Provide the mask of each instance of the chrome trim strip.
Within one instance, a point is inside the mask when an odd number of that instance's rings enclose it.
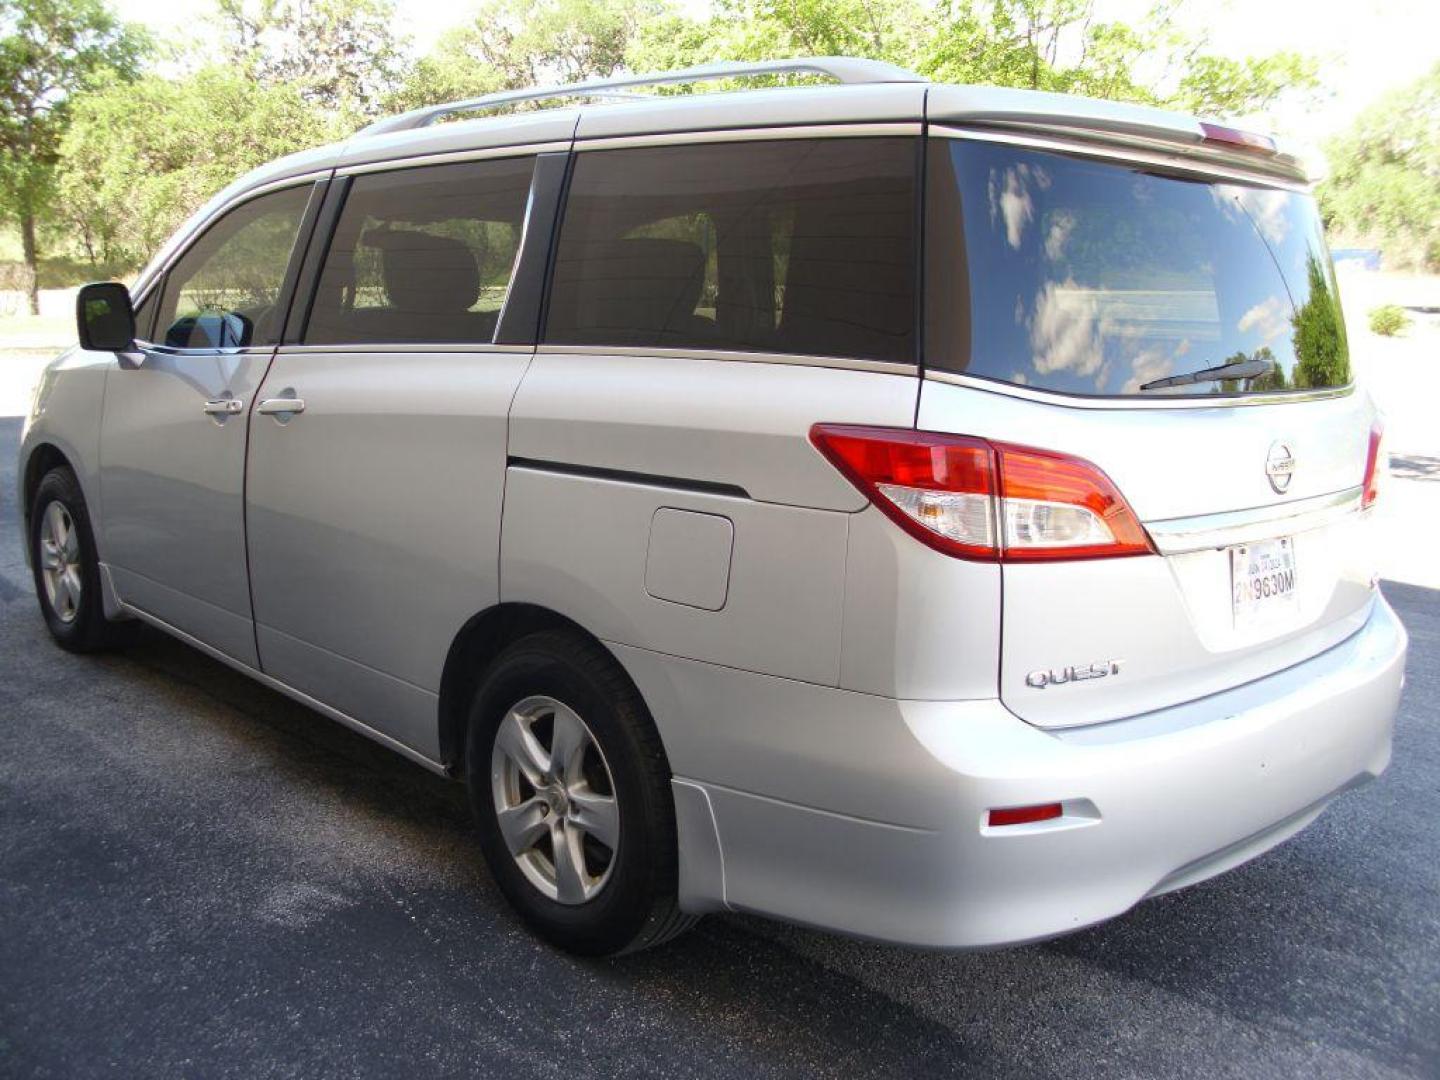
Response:
[[[1245,406],[1280,405],[1348,396],[1355,391],[1355,384],[1336,388],[1247,395],[1219,395],[1145,398],[1141,397],[1088,397],[1038,389],[977,376],[965,375],[927,368],[924,375],[925,379],[945,384],[1065,407],[1098,410],[1229,408]]]
[[[189,348],[175,347],[159,343],[146,342],[137,339],[136,345],[145,351],[163,355],[179,357],[194,356],[228,356],[267,355],[273,353],[277,346],[273,344],[254,346],[211,348]]]
[[[121,600],[120,607],[125,613],[150,624],[212,658],[338,723],[381,744],[410,760],[441,776],[450,776],[443,764],[433,760],[393,738],[336,709],[280,681],[233,658],[154,615]]]
[[[1237,511],[1162,520],[1143,523],[1161,555],[1222,548],[1281,535],[1292,535],[1323,527],[1359,511],[1363,494],[1363,486],[1355,487],[1298,501]]]
[[[541,342],[537,351],[541,354],[573,355],[605,357],[642,357],[686,359],[828,368],[907,376],[918,376],[918,365],[844,358],[729,350],[707,350],[650,346],[613,346],[549,344]]]
[[[344,344],[291,344],[280,346],[278,351],[280,355],[330,354],[355,354],[471,353],[529,354],[535,351],[535,345],[494,344],[487,342],[471,343],[362,343]]]
[[[1037,135],[1016,131],[954,125],[931,124],[930,134],[946,138],[1008,144],[1034,149],[1056,151],[1120,161],[1153,165],[1212,178],[1230,179],[1253,184],[1258,183],[1300,193],[1309,193],[1312,187],[1306,182],[1257,168],[1249,169],[1215,159],[1211,149],[1200,143],[1193,147],[1156,140],[1147,140],[1117,135],[1106,141],[1107,132],[1097,132],[1080,135]]]
[[[648,146],[789,139],[894,136],[919,136],[923,130],[922,123],[911,121],[868,123],[702,129],[689,129],[670,132],[577,139],[573,147],[576,152]]]
[[[417,156],[405,156],[401,154],[395,157],[344,165],[336,168],[336,176],[347,176],[444,164],[493,159],[532,156],[548,152],[564,152],[570,148],[570,140],[553,141],[482,148],[463,149],[450,152],[440,152]]]

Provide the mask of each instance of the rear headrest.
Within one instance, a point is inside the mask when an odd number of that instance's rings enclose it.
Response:
[[[706,253],[699,245],[681,240],[646,238],[628,238],[595,243],[557,267],[557,280],[572,288],[565,290],[575,297],[574,325],[578,330],[607,331],[607,340],[625,339],[649,344],[677,334],[688,336],[705,281]]]
[[[383,282],[391,307],[413,314],[446,314],[468,311],[477,301],[480,288],[479,268],[473,252],[463,241],[413,230],[393,229],[372,229],[364,235],[363,243],[381,249]]]

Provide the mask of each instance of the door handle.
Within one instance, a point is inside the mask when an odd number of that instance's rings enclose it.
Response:
[[[303,399],[292,397],[282,397],[262,400],[257,407],[257,412],[266,415],[288,415],[302,413],[305,409],[305,403]]]
[[[238,414],[243,410],[244,404],[241,400],[234,398],[224,398],[207,400],[202,407],[205,414],[222,416]]]

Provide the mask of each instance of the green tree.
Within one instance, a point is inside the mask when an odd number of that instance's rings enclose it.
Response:
[[[403,111],[431,105],[477,97],[507,87],[507,75],[471,52],[469,35],[464,29],[446,34],[431,53],[414,62],[402,84],[387,97],[386,106],[389,111]]]
[[[1326,146],[1330,172],[1318,191],[1326,224],[1333,235],[1352,243],[1367,243],[1383,247],[1390,262],[1440,269],[1440,68],[1440,63],[1416,82],[1389,93],[1359,116],[1352,127]]]
[[[1293,383],[1296,388],[1340,386],[1347,384],[1351,379],[1347,338],[1337,289],[1328,269],[1329,262],[1312,253],[1307,258],[1307,274],[1308,294],[1306,301],[1297,308],[1292,318],[1294,350],[1297,360],[1293,373]]]
[[[267,86],[292,85],[305,99],[325,109],[365,115],[372,114],[399,82],[404,61],[406,39],[394,31],[395,13],[391,0],[216,0],[227,61]]]
[[[1181,0],[1161,0],[1138,25],[1096,20],[1095,0],[945,0],[935,5],[913,0],[723,0],[710,19],[699,22],[675,15],[648,22],[627,54],[627,67],[638,70],[725,60],[757,59],[769,56],[843,54],[883,59],[909,66],[938,81],[1028,88],[1161,105],[1223,117],[1266,109],[1284,95],[1312,93],[1317,84],[1315,63],[1290,52],[1238,61],[1205,54],[1206,42],[1180,30],[1173,19]]]
[[[60,202],[76,235],[87,236],[94,252],[105,262],[137,265],[154,250],[207,198],[248,170],[287,153],[325,143],[347,132],[345,119],[318,112],[294,86],[264,86],[224,65],[175,80],[151,74],[130,85],[113,79],[74,101],[71,122],[61,146]]]
[[[1282,51],[1263,57],[1242,59],[1205,55],[1189,57],[1177,90],[1165,103],[1183,111],[1206,116],[1225,117],[1263,111],[1285,96],[1314,91],[1319,85],[1319,64],[1314,58],[1290,51]]]
[[[24,261],[31,271],[29,304],[32,313],[39,313],[36,274],[38,260],[37,227],[53,207],[58,151],[76,93],[106,72],[123,80],[133,77],[148,43],[142,33],[118,21],[99,0],[0,0],[0,135],[0,219],[12,219],[19,225]]]
[[[488,0],[471,23],[455,32],[447,44],[452,55],[463,55],[499,73],[504,87],[524,87],[550,81],[568,82],[612,75],[624,67],[628,47],[643,23],[663,12],[661,0]]]

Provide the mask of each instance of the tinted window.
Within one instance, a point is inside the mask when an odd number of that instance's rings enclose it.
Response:
[[[986,143],[936,139],[932,147],[927,226],[927,364],[1019,384],[1082,395],[1239,393],[1340,386],[1350,382],[1348,352],[1336,287],[1315,204],[1309,196],[1272,188],[1189,179],[1130,166]],[[1235,365],[1246,377],[1181,382],[1197,371]]]
[[[525,158],[416,168],[358,176],[352,184],[326,258],[304,340],[308,343],[489,343],[493,338],[518,248],[535,159]]]
[[[732,143],[582,152],[576,162],[559,242],[545,340],[558,343],[761,351],[913,362],[915,321],[915,140],[902,138],[832,139]]]
[[[168,271],[157,321],[165,345],[184,348],[212,348],[275,344],[280,336],[284,315],[279,303],[285,275],[311,189],[306,185],[258,197],[229,212],[203,234]]]

